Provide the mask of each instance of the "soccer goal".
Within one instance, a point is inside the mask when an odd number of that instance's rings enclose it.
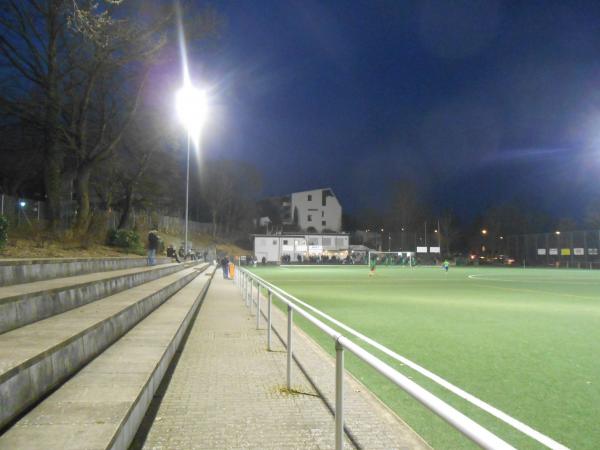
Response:
[[[389,251],[380,251],[370,250],[368,256],[368,260],[369,266],[373,258],[377,258],[377,265],[402,266],[414,267],[415,263],[415,252]]]

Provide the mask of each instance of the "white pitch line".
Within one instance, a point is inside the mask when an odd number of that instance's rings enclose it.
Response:
[[[450,391],[497,418],[549,448],[555,450],[569,450],[569,448],[563,445],[487,403],[454,385],[446,380],[435,374],[368,337],[295,297],[254,274],[258,278],[264,283],[268,285],[274,290],[305,307],[312,311],[386,354],[416,371]]]

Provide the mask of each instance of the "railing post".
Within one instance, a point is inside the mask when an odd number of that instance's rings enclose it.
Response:
[[[287,336],[287,386],[288,390],[291,389],[291,380],[292,358],[292,330],[293,312],[292,308],[288,304],[288,313]]]
[[[336,389],[335,427],[335,450],[342,450],[343,446],[344,430],[343,431],[344,423],[343,413],[344,408],[343,403],[344,385],[343,387],[344,364],[344,353],[343,346],[336,341],[335,347],[336,351],[336,379],[335,383]]]
[[[249,291],[249,295],[246,299],[246,305],[251,308],[251,304],[253,288],[253,281],[251,277],[249,277],[249,285],[250,283]]]
[[[258,330],[260,326],[260,285],[258,285],[257,288],[257,302],[256,321],[256,329]]]
[[[271,313],[272,297],[272,293],[270,289],[269,288],[268,295],[268,309],[267,314],[268,326],[267,339],[268,351],[272,351],[271,344]]]

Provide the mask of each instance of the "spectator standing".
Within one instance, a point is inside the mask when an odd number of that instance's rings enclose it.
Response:
[[[229,261],[228,261],[227,257],[223,257],[220,263],[222,268],[223,273],[223,277],[224,279],[228,279],[229,278],[228,275]]]
[[[158,250],[160,241],[157,229],[152,229],[148,235],[148,265],[151,266],[157,264],[155,259],[157,250]]]

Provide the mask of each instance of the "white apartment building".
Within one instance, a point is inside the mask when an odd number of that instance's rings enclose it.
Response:
[[[284,201],[283,206],[285,208],[289,207],[289,213],[287,223],[297,223],[302,230],[308,230],[312,228],[319,233],[328,230],[337,232],[341,231],[342,225],[342,208],[331,188],[325,188],[292,193],[289,201]]]

